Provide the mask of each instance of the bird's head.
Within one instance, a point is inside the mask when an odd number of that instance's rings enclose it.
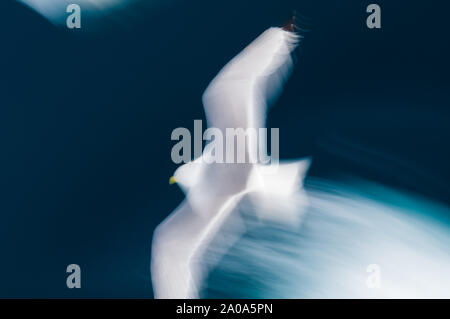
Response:
[[[185,164],[177,168],[174,173],[169,180],[169,184],[177,184],[186,194],[190,188],[197,184],[201,176],[201,171],[202,163],[196,160]]]

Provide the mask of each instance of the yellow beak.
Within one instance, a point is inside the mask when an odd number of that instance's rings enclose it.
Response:
[[[171,176],[169,180],[169,184],[171,185],[177,183],[177,182],[174,177],[175,176]]]

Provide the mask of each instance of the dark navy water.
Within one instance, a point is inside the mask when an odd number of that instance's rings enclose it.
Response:
[[[0,234],[1,238],[0,297],[152,297],[149,267],[152,230],[183,200],[182,192],[167,183],[176,166],[170,159],[172,129],[180,126],[192,128],[194,119],[204,119],[200,96],[208,83],[224,64],[267,27],[282,24],[294,8],[303,15],[304,40],[297,54],[297,64],[283,94],[269,115],[268,126],[280,128],[280,154],[282,158],[313,157],[310,176],[337,178],[354,174],[392,187],[410,191],[450,204],[450,153],[448,148],[450,116],[450,42],[448,38],[448,5],[437,1],[376,1],[382,8],[382,30],[369,30],[365,25],[367,1],[197,1],[190,3],[179,1],[131,8],[128,18],[108,16],[99,21],[85,18],[82,31],[59,29],[25,6],[9,0],[0,3],[0,116],[1,166]],[[66,265],[78,263],[82,270],[82,289],[69,290],[66,286]]]

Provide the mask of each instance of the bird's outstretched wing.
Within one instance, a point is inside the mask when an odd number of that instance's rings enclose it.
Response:
[[[156,298],[187,298],[198,297],[199,284],[205,273],[204,269],[200,269],[196,259],[203,256],[204,251],[237,204],[248,191],[246,187],[253,165],[247,163],[235,164],[202,164],[201,182],[193,183],[187,193],[186,201],[157,228],[154,235],[152,247],[152,277]],[[222,69],[204,93],[203,100],[209,126],[218,128],[224,131],[227,128],[260,128],[264,126],[266,107],[271,98],[279,91],[292,65],[290,54],[299,39],[294,33],[278,28],[270,28],[248,46],[236,57]],[[208,156],[207,148],[202,155]],[[185,166],[186,170],[191,166]]]
[[[203,208],[211,213],[207,215],[201,215],[193,208],[189,200],[185,200],[173,213],[156,228],[153,237],[152,246],[151,273],[155,298],[198,298],[198,293],[201,281],[207,272],[202,268],[202,264],[198,259],[202,257],[207,246],[216,235],[224,221],[234,209],[236,204],[244,194],[238,194],[228,197],[204,197]],[[235,236],[239,236],[236,229]],[[229,241],[231,236],[227,236]]]
[[[292,67],[292,60],[291,53],[298,43],[300,37],[296,34],[273,26],[267,30],[251,43],[222,69],[209,85],[203,95],[203,103],[209,127],[214,127],[224,130],[228,128],[260,128],[265,126],[266,108],[279,92],[289,74]]]

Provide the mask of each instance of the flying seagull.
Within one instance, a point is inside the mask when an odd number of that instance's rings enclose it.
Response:
[[[243,163],[211,163],[212,151],[210,145],[206,145],[202,155],[195,160],[179,167],[170,181],[179,185],[186,194],[186,198],[175,211],[166,218],[155,230],[152,245],[151,273],[155,298],[195,298],[199,296],[199,290],[208,270],[200,260],[204,257],[207,248],[238,204],[245,196],[262,205],[269,205],[274,197],[280,199],[296,193],[301,189],[304,176],[310,164],[309,159],[286,162],[280,162],[275,170],[269,165],[265,165],[254,158],[249,150],[258,142],[250,136],[244,150],[250,161]],[[208,125],[224,131],[228,128],[256,129],[265,127],[267,109],[279,94],[293,66],[291,53],[298,45],[300,37],[295,31],[295,17],[282,27],[270,27],[246,47],[223,68],[208,86],[202,97]],[[283,216],[259,216],[276,219]],[[228,246],[234,238],[227,238]],[[227,248],[225,242],[223,249]]]

